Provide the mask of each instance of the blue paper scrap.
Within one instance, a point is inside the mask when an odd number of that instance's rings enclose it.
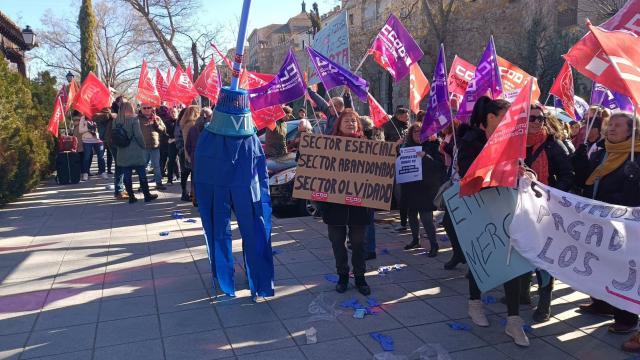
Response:
[[[164,232],[160,232],[159,235],[162,236],[167,236],[171,233],[168,231],[162,231]]]
[[[362,319],[363,319],[366,313],[366,311],[367,310],[359,308],[361,309],[355,309],[353,317],[355,318]]]
[[[379,342],[381,346],[384,351],[394,351],[394,343],[393,339],[389,336],[374,332],[375,333],[370,333],[370,336],[375,340]]]
[[[451,329],[455,330],[470,331],[471,329],[472,328],[468,325],[463,323],[453,322],[452,322],[447,324]]]
[[[184,217],[184,214],[180,211],[173,211],[171,216],[175,219],[180,219]]]
[[[273,255],[277,255],[281,253],[282,253],[282,251],[277,249],[273,249],[272,252]]]
[[[373,297],[369,297],[367,300],[368,305],[372,307],[380,307],[380,305],[377,300]]]
[[[337,283],[338,281],[338,276],[334,274],[326,274],[324,277],[326,280],[332,283]]]
[[[198,221],[195,219],[188,219],[183,222],[187,223],[195,223]]]
[[[488,305],[489,304],[496,304],[497,302],[496,298],[490,295],[486,295],[482,300],[483,303]]]

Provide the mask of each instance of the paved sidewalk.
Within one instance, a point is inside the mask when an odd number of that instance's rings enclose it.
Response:
[[[369,334],[375,331],[394,338],[396,354],[408,355],[425,344],[441,344],[453,359],[626,359],[632,356],[617,350],[626,337],[607,334],[608,319],[578,314],[575,308],[588,297],[558,283],[552,310],[554,318],[543,325],[532,325],[531,348],[517,348],[503,332],[506,307],[500,303],[487,306],[491,327],[483,329],[473,326],[466,313],[467,295],[466,266],[448,272],[441,267],[450,255],[447,248],[435,259],[426,258],[423,249],[407,253],[401,249],[411,236],[394,234],[388,224],[377,224],[378,259],[367,263],[372,296],[381,306],[363,319],[352,318],[353,311],[339,305],[353,298],[364,304],[368,301],[352,288],[344,294],[337,294],[325,276],[335,272],[325,225],[315,218],[274,219],[273,240],[276,268],[276,297],[256,303],[250,302],[241,262],[237,267],[238,298],[233,299],[212,295],[210,271],[197,211],[179,200],[179,185],[174,185],[154,203],[132,205],[114,200],[103,179],[72,186],[60,186],[47,181],[34,192],[0,211],[0,359],[227,359],[371,359],[383,349]],[[317,331],[317,344],[307,345],[304,330],[313,326]],[[379,276],[378,266],[401,264],[403,269]],[[241,259],[241,240],[234,225],[234,247],[237,259]],[[471,325],[471,331],[450,329],[452,322]],[[522,307],[522,317],[531,324],[531,308]],[[185,219],[172,219],[172,211],[183,211]],[[311,310],[330,319],[313,321]],[[379,213],[378,219],[390,218],[389,213]],[[329,309],[309,304],[329,303]],[[502,292],[488,294],[499,300]],[[195,218],[197,223],[187,223],[185,218]]]

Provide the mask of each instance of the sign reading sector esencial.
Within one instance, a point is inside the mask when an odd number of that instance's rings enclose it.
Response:
[[[631,208],[609,204],[563,192],[536,182],[532,188],[528,182],[521,185],[519,205],[515,213],[510,229],[514,248],[535,265],[577,290],[607,302],[616,307],[635,313],[640,313],[640,283],[638,268],[640,257],[640,242],[638,238],[640,231],[640,208]]]
[[[304,134],[301,140],[299,151],[300,153],[294,183],[293,197],[296,198],[366,207],[386,210],[390,209],[395,171],[396,149],[393,143],[353,138]]]
[[[517,194],[514,189],[500,187],[485,189],[471,196],[465,197],[459,197],[459,184],[457,183],[444,193],[445,202],[469,268],[481,292],[488,291],[526,272],[534,270],[532,265],[514,250],[509,257],[509,245],[510,239],[509,228],[515,208]]]

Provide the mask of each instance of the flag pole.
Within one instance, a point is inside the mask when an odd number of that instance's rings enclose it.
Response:
[[[598,108],[596,110],[593,115],[587,118],[587,128],[583,142],[583,144],[587,144],[588,135],[595,121],[595,119],[600,111],[601,106],[605,96],[606,96],[606,92],[603,92],[603,94],[600,99],[597,105]]]
[[[636,117],[637,111],[637,104],[633,102],[633,112],[632,131],[631,152],[630,158],[632,163],[633,162],[635,161],[635,145],[636,137],[637,123],[636,125],[637,119],[637,115]]]

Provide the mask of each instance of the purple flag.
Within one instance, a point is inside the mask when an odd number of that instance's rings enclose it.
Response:
[[[314,66],[322,82],[327,90],[343,85],[348,87],[362,102],[367,102],[368,85],[367,81],[357,76],[346,69],[343,68],[323,55],[319,53],[309,46],[307,50]]]
[[[603,85],[593,81],[591,95],[590,104],[595,105],[600,105],[607,109],[614,111],[614,110],[618,110],[630,112],[633,112],[633,105],[631,101],[627,96],[611,91]]]
[[[476,68],[474,75],[467,88],[456,117],[459,121],[468,122],[477,99],[489,93],[491,97],[495,99],[502,94],[502,84],[493,37],[491,37],[482,57]]]
[[[306,87],[304,80],[293,51],[291,48],[284,62],[276,76],[268,83],[262,86],[248,90],[249,94],[249,99],[253,110],[255,111],[275,105],[283,104],[295,100],[304,96]]]
[[[451,110],[449,100],[448,80],[445,57],[444,46],[441,44],[440,50],[434,72],[433,80],[428,102],[426,113],[421,131],[421,141],[426,141],[428,137],[440,131],[445,127],[452,122]]]
[[[419,60],[425,55],[411,35],[397,18],[392,13],[387,21],[376,37],[369,52],[374,55],[374,60],[391,74],[395,81],[398,81],[409,75],[411,65]]]

